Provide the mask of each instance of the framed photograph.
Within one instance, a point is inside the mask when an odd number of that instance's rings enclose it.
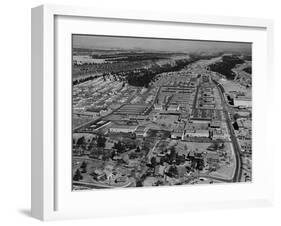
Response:
[[[44,220],[168,212],[215,208],[227,208],[271,205],[273,198],[272,157],[273,151],[267,139],[269,135],[266,122],[271,104],[270,100],[272,81],[272,40],[273,24],[271,20],[245,18],[187,15],[167,13],[139,12],[45,5],[32,9],[32,216]]]

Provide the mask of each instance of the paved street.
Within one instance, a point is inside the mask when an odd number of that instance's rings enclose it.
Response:
[[[229,108],[224,97],[221,89],[221,85],[217,83],[215,83],[219,91],[220,96],[222,101],[223,109],[223,110],[227,124],[229,133],[230,133],[230,137],[233,145],[236,162],[236,167],[233,179],[232,180],[233,182],[237,182],[240,181],[241,175],[241,158],[240,153],[241,151],[236,137],[235,134],[230,117],[229,116],[229,112],[227,109]]]

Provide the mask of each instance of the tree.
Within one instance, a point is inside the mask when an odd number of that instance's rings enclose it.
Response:
[[[114,143],[114,149],[115,149],[119,152],[123,152],[125,149],[124,145],[120,142],[122,141],[118,141],[117,143]]]
[[[199,159],[197,160],[196,169],[199,170],[203,170],[204,166],[204,160],[203,159]]]
[[[85,142],[85,137],[83,136],[78,139],[76,144],[78,145],[76,146],[82,146]]]
[[[79,169],[77,169],[73,177],[74,182],[75,181],[78,181],[84,178],[83,177],[81,174]]]
[[[159,180],[157,181],[156,181],[154,185],[157,186],[159,186],[165,184],[161,181]]]
[[[155,157],[153,156],[150,161],[151,161],[151,164],[153,168],[157,165],[157,162]]]
[[[106,138],[100,135],[99,135],[97,139],[97,146],[100,147],[104,148],[105,146]]]
[[[214,142],[213,146],[215,151],[216,150],[219,148],[219,142],[215,141],[217,142]]]
[[[170,149],[169,161],[172,162],[177,159],[177,154],[174,146],[173,145]]]
[[[136,149],[136,152],[139,153],[141,151],[139,147],[139,145]]]
[[[117,152],[116,151],[112,151],[111,154],[110,158],[113,159],[117,154]]]
[[[171,166],[169,169],[169,173],[174,176],[177,176],[178,172],[177,167],[175,166]]]
[[[81,169],[85,169],[87,167],[87,163],[84,161],[83,161],[80,167]]]
[[[136,183],[136,187],[143,187],[143,184],[141,180],[137,180]]]
[[[155,171],[157,164],[156,158],[153,156],[151,159],[151,163],[153,170],[153,176],[155,173]]]

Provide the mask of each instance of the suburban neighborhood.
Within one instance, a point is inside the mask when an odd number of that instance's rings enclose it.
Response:
[[[72,180],[73,190],[80,190],[112,188],[206,184],[240,182],[252,182],[252,97],[251,44],[245,43],[242,51],[235,49],[237,43],[231,43],[232,50],[222,48],[217,51],[202,52],[204,45],[216,45],[220,47],[221,43],[214,43],[205,41],[196,52],[164,50],[139,49],[111,48],[95,49],[73,45],[72,96]],[[131,37],[130,42],[139,43]],[[80,39],[81,35],[73,38]],[[182,41],[183,47],[186,42]]]

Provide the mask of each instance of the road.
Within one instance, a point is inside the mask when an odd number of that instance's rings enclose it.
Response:
[[[152,149],[150,149],[147,155],[147,158],[150,159],[151,159],[152,156],[154,151],[155,150],[157,146],[162,140],[158,140],[155,144]]]
[[[117,186],[119,185],[112,185],[104,184],[97,182],[96,183],[94,182],[88,183],[80,181],[73,181],[73,185],[77,186],[81,186],[85,187],[98,189],[101,188],[99,189],[108,188],[123,188],[128,187],[133,183],[130,181],[126,181],[128,182],[124,184]]]
[[[217,87],[218,88],[221,99],[222,100],[223,110],[228,128],[230,135],[231,140],[233,145],[236,162],[236,167],[234,175],[232,181],[235,182],[239,182],[241,178],[241,176],[242,170],[241,172],[242,166],[241,162],[241,157],[240,153],[241,153],[240,147],[237,140],[231,120],[229,116],[228,104],[227,104],[225,99],[224,96],[223,91],[220,86],[221,86],[219,83],[215,82],[212,80]]]
[[[213,176],[205,174],[199,174],[198,177],[202,177],[210,179],[219,181],[224,182],[228,182],[226,183],[233,182],[233,179],[228,179],[216,176]]]
[[[192,108],[192,114],[194,114],[194,111],[196,108],[197,99],[199,91],[200,85],[200,83],[199,83],[196,88],[196,93],[195,94],[193,103]]]

